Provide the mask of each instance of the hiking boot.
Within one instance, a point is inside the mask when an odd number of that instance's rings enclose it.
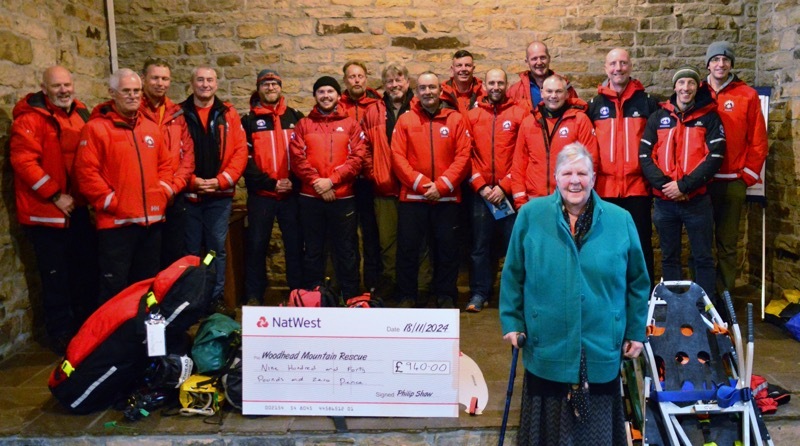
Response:
[[[217,299],[212,305],[210,309],[210,314],[217,313],[222,314],[231,318],[235,318],[236,314],[235,310],[228,308],[226,304],[221,299]]]
[[[409,297],[405,297],[407,298],[401,298],[398,302],[396,307],[399,308],[414,308],[416,307],[416,303],[414,299]]]
[[[438,308],[446,309],[450,309],[455,308],[454,302],[453,298],[452,298],[448,296],[441,296],[437,298],[437,304]]]
[[[465,310],[466,312],[475,313],[480,312],[486,304],[486,299],[479,295],[473,295],[468,304]]]

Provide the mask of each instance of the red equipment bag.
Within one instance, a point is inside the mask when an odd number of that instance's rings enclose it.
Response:
[[[377,297],[373,297],[371,293],[367,292],[359,296],[352,297],[346,301],[346,306],[350,308],[379,308],[384,307],[384,303],[381,299]]]
[[[107,408],[118,398],[130,394],[140,374],[148,364],[145,323],[150,314],[161,313],[166,323],[167,350],[171,349],[169,340],[181,337],[185,331],[207,313],[212,297],[215,278],[215,271],[211,262],[213,255],[209,255],[202,263],[198,256],[187,256],[180,259],[151,279],[144,280],[131,285],[105,303],[89,317],[68,345],[65,357],[51,373],[48,384],[49,389],[59,402],[72,412],[82,414]]]
[[[324,285],[318,286],[310,290],[302,289],[295,289],[290,292],[287,306],[294,307],[339,307],[343,306],[342,298],[332,291],[330,284],[330,279],[326,278]]]

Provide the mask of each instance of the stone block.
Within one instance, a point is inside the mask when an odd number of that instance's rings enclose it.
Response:
[[[278,23],[278,33],[291,36],[309,35],[314,33],[313,20],[286,20]]]
[[[407,6],[412,6],[412,0],[375,0],[375,7],[387,8]]]
[[[490,27],[490,23],[485,20],[481,19],[473,19],[462,22],[462,25],[465,31],[469,33],[475,35],[473,34],[488,32]]]
[[[459,31],[459,25],[457,21],[451,20],[425,20],[420,23],[420,27],[424,32],[429,33],[440,33],[447,34]]]
[[[354,6],[358,7],[371,6],[375,0],[330,0],[332,5]]]
[[[210,55],[213,55],[223,53],[236,53],[240,52],[240,47],[237,41],[230,39],[214,39],[212,40],[208,40],[204,43],[206,43],[207,50]]]
[[[413,21],[388,21],[384,23],[385,30],[390,34],[408,34],[415,33],[417,29],[417,22]]]
[[[271,65],[278,64],[281,59],[280,54],[259,52],[260,53],[249,53],[245,55],[244,65],[251,67],[255,71],[265,68]],[[283,69],[278,72],[283,73]]]
[[[188,56],[201,55],[205,55],[206,51],[204,43],[201,41],[192,41],[183,43],[183,53]]]
[[[318,21],[316,28],[316,34],[319,36],[326,36],[344,34],[357,34],[364,33],[366,28],[366,22],[360,22],[352,21],[344,22],[340,21],[336,22],[328,21]]]
[[[678,31],[657,31],[655,32],[639,32],[635,34],[636,38],[636,44],[645,47],[672,45],[679,44],[681,40],[681,33]]]
[[[177,56],[180,52],[181,47],[179,43],[175,42],[158,42],[152,46],[151,54],[155,56]]]
[[[456,49],[462,48],[468,45],[468,43],[463,41],[458,38],[450,36],[443,37],[425,37],[421,38],[413,37],[398,37],[392,38],[392,46],[406,48],[416,50]]]
[[[353,17],[352,9],[347,7],[339,6],[332,6],[329,4],[322,8],[308,8],[301,11],[308,17],[320,19],[329,19],[338,18],[349,19]]]
[[[638,27],[638,22],[635,18],[629,17],[603,17],[599,19],[598,29],[601,31],[636,31]]]
[[[358,35],[352,36],[343,36],[344,48],[350,49],[371,48],[382,49],[388,47],[390,44],[390,38],[382,36]]]
[[[195,33],[196,37],[200,39],[223,38],[230,38],[234,36],[234,28],[229,26],[214,27],[202,26],[198,26]]]
[[[516,19],[512,18],[495,18],[491,20],[491,26],[492,30],[501,31],[509,31],[516,30],[518,27]]]
[[[394,9],[374,8],[357,8],[352,11],[351,14],[353,18],[372,18],[376,19],[393,18],[406,18],[402,10],[398,8]]]
[[[544,19],[537,17],[524,16],[520,18],[520,30],[529,30],[541,33],[547,33],[562,31],[561,19]],[[525,39],[529,41],[534,39]]]
[[[563,31],[584,31],[590,29],[596,29],[595,23],[595,19],[591,17],[567,17],[563,18],[561,22]]]
[[[336,36],[325,37],[313,36],[305,36],[296,38],[297,44],[301,50],[310,49],[336,49],[341,47],[342,43],[342,37]]]
[[[723,40],[733,42],[738,41],[739,32],[736,30],[702,30],[692,29],[690,30],[685,30],[683,34],[682,43],[689,45],[707,45],[711,42]]]
[[[479,35],[472,37],[470,44],[475,47],[492,49],[505,48],[508,46],[508,39],[501,33],[493,33],[486,35]]]
[[[217,0],[213,2],[197,1],[188,1],[188,8],[189,12],[207,13],[217,14],[221,11],[233,11],[242,9],[245,1],[243,0]],[[143,0],[146,4],[151,5],[156,4],[148,0]],[[169,8],[170,4],[164,4],[164,8]],[[170,11],[164,11],[168,13]]]
[[[287,53],[283,55],[283,61],[296,64],[317,64],[329,62],[331,61],[331,54],[327,51],[307,51],[301,52]]]
[[[29,39],[19,36],[6,30],[0,30],[0,39],[3,43],[0,47],[0,60],[7,60],[14,63],[22,65],[30,64],[33,60],[33,48]]]
[[[217,67],[230,67],[235,66],[241,63],[241,56],[234,54],[229,55],[224,55],[217,57],[216,61]]]
[[[247,23],[239,25],[236,29],[238,37],[244,39],[255,39],[273,35],[276,33],[275,23],[260,22],[258,23]]]
[[[269,37],[259,41],[259,48],[266,51],[271,50],[279,50],[277,49],[287,50],[294,49],[294,40],[288,37]]]
[[[167,26],[169,27],[164,27],[158,30],[158,39],[164,41],[178,41],[180,33],[179,32],[179,28],[176,26]]]
[[[438,17],[438,12],[433,9],[428,9],[412,8],[401,11],[403,16],[409,18],[427,18]]]

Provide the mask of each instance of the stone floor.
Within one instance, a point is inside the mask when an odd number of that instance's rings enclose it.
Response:
[[[184,444],[244,445],[269,444],[292,446],[355,444],[378,445],[484,445],[497,444],[504,406],[509,374],[510,350],[501,340],[497,309],[489,308],[479,314],[461,314],[461,349],[480,365],[489,387],[490,399],[482,416],[471,416],[462,412],[458,418],[346,418],[347,432],[338,432],[331,417],[249,417],[230,411],[225,411],[221,424],[207,424],[201,418],[176,416],[166,417],[156,413],[138,422],[126,422],[121,413],[113,410],[82,416],[68,414],[51,396],[46,385],[49,374],[59,360],[55,355],[34,342],[0,364],[0,402],[0,444],[27,444],[32,445],[61,444],[99,445],[156,444],[161,445]],[[755,373],[763,375],[770,381],[792,391],[797,399],[800,389],[800,343],[789,338],[779,329],[769,324],[758,322],[756,326],[756,350]],[[796,399],[779,409],[777,414],[765,417],[776,444],[795,444],[800,435],[800,402]],[[520,366],[509,418],[508,444],[514,444],[515,430],[519,418]]]

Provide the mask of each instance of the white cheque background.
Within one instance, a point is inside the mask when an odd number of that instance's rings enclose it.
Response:
[[[421,309],[375,309],[272,307],[256,307],[244,306],[243,311],[243,413],[250,415],[380,416],[419,417],[458,417],[459,339],[459,310]]]

